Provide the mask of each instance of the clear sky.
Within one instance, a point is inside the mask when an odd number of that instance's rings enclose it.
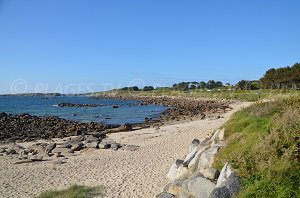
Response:
[[[0,0],[0,93],[21,92],[25,91],[30,92],[38,91],[45,92],[59,91],[72,93],[72,89],[80,89],[80,92],[100,90],[137,84],[157,85],[161,86],[168,85],[181,81],[199,81],[213,79],[225,82],[235,83],[242,79],[259,79],[269,67],[287,66],[300,61],[300,14],[300,0],[294,0],[179,0],[39,0]]]

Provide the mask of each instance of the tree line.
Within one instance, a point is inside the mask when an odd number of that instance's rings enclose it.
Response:
[[[233,85],[235,89],[244,90],[255,90],[264,88],[265,89],[299,89],[300,85],[300,63],[296,63],[290,67],[291,66],[281,67],[276,69],[272,68],[266,71],[263,77],[258,80],[240,80],[237,84]],[[182,82],[176,83],[171,87],[166,87],[169,89],[186,91],[190,90],[199,89],[212,89],[225,87],[232,86],[228,83],[222,84],[224,83],[220,81],[210,80],[206,82],[202,81],[198,82],[194,81],[190,82]],[[152,86],[146,86],[140,90],[136,85],[132,87],[127,87],[121,88],[121,90],[140,91],[151,91],[156,89]],[[162,88],[155,88],[160,89]]]

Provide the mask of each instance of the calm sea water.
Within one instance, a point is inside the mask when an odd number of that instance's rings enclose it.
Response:
[[[74,120],[84,122],[94,122],[110,124],[137,123],[142,123],[145,117],[152,118],[158,118],[161,112],[167,108],[159,105],[135,106],[133,105],[138,103],[138,101],[130,100],[125,100],[103,99],[98,100],[85,97],[72,97],[68,96],[54,97],[46,97],[49,99],[44,99],[44,97],[13,96],[0,96],[0,112],[12,113],[13,114],[27,113],[32,115],[43,116],[50,115],[70,120]],[[107,105],[109,106],[97,107],[58,107],[56,106],[60,103],[69,103],[92,104],[100,104]],[[118,105],[120,108],[112,108],[112,105]]]

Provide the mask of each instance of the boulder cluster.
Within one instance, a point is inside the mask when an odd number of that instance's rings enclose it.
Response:
[[[72,156],[83,151],[90,149],[102,149],[123,150],[134,151],[140,148],[139,146],[133,145],[128,145],[117,143],[116,141],[104,138],[104,139],[100,136],[95,134],[93,135],[87,135],[73,136],[62,139],[50,140],[52,141],[34,143],[29,146],[25,147],[21,146],[20,144],[14,143],[5,144],[0,146],[0,156],[8,156],[20,160],[15,162],[15,164],[27,163],[37,161],[52,161],[57,164],[57,158],[60,159],[60,163],[65,163],[66,157]]]
[[[229,107],[230,101],[226,100],[201,99],[197,98],[178,97],[166,96],[138,96],[132,95],[128,96],[110,95],[102,95],[98,97],[91,97],[97,99],[106,98],[110,99],[131,100],[135,100],[142,101],[134,105],[139,105],[139,106],[152,104],[155,105],[162,105],[170,108],[161,113],[160,120],[165,121],[179,120],[183,118],[201,117],[204,118],[210,115],[217,114],[221,114],[232,109]]]
[[[0,142],[28,141],[40,139],[61,138],[70,136],[75,135],[82,135],[90,133],[100,133],[108,129],[110,129],[117,126],[105,125],[92,122],[88,123],[84,123],[62,119],[54,116],[50,116],[42,117],[34,116],[27,114],[11,115],[13,114],[0,113]],[[103,134],[103,138],[106,136]]]
[[[157,195],[158,198],[172,198],[176,197],[185,198],[193,197],[198,198],[228,198],[232,197],[239,192],[241,184],[238,176],[236,172],[231,170],[230,164],[227,162],[224,166],[221,171],[218,170],[212,167],[215,157],[221,147],[225,147],[224,138],[224,129],[219,129],[211,137],[201,141],[197,139],[194,139],[189,147],[188,152],[184,160],[177,160],[171,167],[167,175],[167,179],[171,182],[164,188],[163,192]]]

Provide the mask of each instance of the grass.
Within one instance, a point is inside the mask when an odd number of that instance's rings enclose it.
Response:
[[[46,191],[40,194],[37,198],[91,198],[96,196],[99,197],[104,197],[104,189],[101,187],[89,187],[77,185],[74,185],[66,189],[58,191],[59,190],[54,190]]]
[[[228,146],[221,150],[216,159],[214,164],[217,168],[221,168],[226,161],[230,161],[232,165],[238,172],[243,182],[243,189],[238,197],[295,197],[299,197],[300,172],[299,155],[300,115],[300,97],[292,97],[288,98],[278,99],[271,102],[257,103],[234,114],[230,120],[225,124],[225,136]]]
[[[229,90],[225,88],[218,89],[214,89],[209,91],[204,89],[198,89],[186,91],[176,90],[169,88],[163,88],[159,89],[156,89],[152,91],[132,91],[118,90],[114,90],[103,92],[92,93],[92,95],[98,95],[107,94],[116,95],[129,96],[127,95],[134,96],[173,96],[196,97],[206,98],[227,99],[234,99],[242,101],[257,101],[261,99],[272,99],[276,97],[287,97],[296,96],[300,97],[300,91],[294,90]]]

